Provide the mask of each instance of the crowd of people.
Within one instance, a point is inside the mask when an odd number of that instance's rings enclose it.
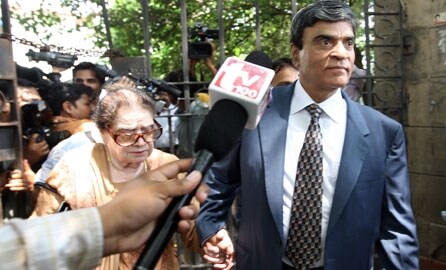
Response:
[[[184,83],[182,69],[165,75],[164,80],[181,91],[180,97],[159,87],[155,94],[139,90],[135,81],[125,76],[107,82],[105,73],[93,63],[83,62],[74,66],[72,82],[49,81],[18,65],[17,98],[23,114],[32,119],[23,119],[23,160],[21,169],[12,168],[3,189],[28,193],[32,199],[28,201],[26,220],[10,219],[0,229],[0,246],[8,245],[9,249],[0,252],[0,266],[8,268],[51,269],[129,269],[133,268],[154,225],[172,197],[192,191],[203,180],[195,199],[180,211],[179,231],[182,243],[171,240],[157,263],[156,269],[181,269],[177,249],[179,244],[198,254],[215,269],[369,269],[373,268],[374,254],[378,254],[380,267],[388,269],[418,269],[418,244],[414,219],[411,207],[404,136],[401,125],[376,111],[360,104],[365,73],[354,65],[355,54],[354,50],[357,22],[349,5],[337,0],[327,0],[314,2],[298,12],[292,21],[290,57],[279,58],[265,65],[276,73],[272,81],[271,102],[255,130],[245,130],[237,144],[224,159],[215,163],[206,175],[195,172],[187,173],[194,156],[194,143],[201,125],[210,109],[207,83],[200,84],[195,73],[198,59],[190,59],[189,83]],[[202,61],[211,77],[218,72],[212,56]],[[319,156],[305,158],[306,151],[316,155],[315,141]],[[157,109],[156,101],[162,101],[163,107]],[[318,136],[317,140],[310,139],[310,133]],[[42,244],[44,239],[52,239],[48,244]]]

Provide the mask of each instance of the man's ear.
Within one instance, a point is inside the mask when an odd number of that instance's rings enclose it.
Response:
[[[291,59],[294,66],[298,69],[299,69],[300,65],[299,52],[301,51],[295,46],[297,45],[291,44]]]

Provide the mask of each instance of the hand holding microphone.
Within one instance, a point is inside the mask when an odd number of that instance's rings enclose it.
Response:
[[[230,57],[224,63],[214,78],[209,87],[211,109],[205,119],[199,131],[195,146],[197,155],[190,171],[197,170],[204,175],[214,162],[223,159],[234,146],[240,137],[244,128],[255,128],[268,102],[270,83],[274,75],[274,71],[270,69],[240,60],[234,57]],[[134,269],[153,269],[174,232],[179,219],[178,210],[183,206],[189,203],[194,194],[190,193],[173,199],[164,214],[160,219],[137,262]]]

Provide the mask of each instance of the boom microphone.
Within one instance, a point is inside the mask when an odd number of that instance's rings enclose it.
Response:
[[[147,80],[151,83],[156,87],[159,89],[172,95],[175,97],[179,97],[182,95],[182,91],[175,87],[162,80],[152,78],[152,79]]]
[[[263,67],[234,58],[229,58],[221,67],[224,71],[217,73],[219,87],[209,87],[210,95],[219,98],[212,102],[212,107],[199,130],[195,145],[196,157],[190,171],[197,170],[201,172],[203,177],[214,162],[223,159],[235,145],[250,119],[254,119],[249,127],[255,127],[256,122],[262,113],[261,106],[265,106],[269,95],[269,85],[275,72]],[[173,199],[160,219],[148,240],[134,268],[138,270],[153,270],[172,236],[179,220],[178,210],[189,203],[196,192],[193,192]],[[233,89],[242,89],[239,87],[245,87],[251,91],[251,95],[247,97],[239,92],[234,93]],[[229,64],[239,65],[231,70],[224,67]],[[213,90],[218,92],[213,95]]]
[[[182,95],[182,91],[177,88],[160,79],[150,78],[152,79],[141,79],[143,80],[145,84],[149,83],[156,87],[160,90],[168,93],[174,96],[174,97],[178,97]],[[108,77],[116,80],[120,78],[119,74],[114,70],[110,69],[105,65],[96,65],[96,67]],[[126,76],[135,81],[140,81],[142,80],[136,77],[131,74],[127,74]]]

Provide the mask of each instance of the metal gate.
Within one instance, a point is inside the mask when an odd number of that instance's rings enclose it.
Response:
[[[405,114],[405,96],[403,66],[404,43],[405,39],[403,25],[403,12],[401,4],[399,0],[364,0],[364,7],[365,59],[365,67],[367,72],[365,88],[363,93],[364,103],[377,109],[389,116],[402,123],[406,123]]]

